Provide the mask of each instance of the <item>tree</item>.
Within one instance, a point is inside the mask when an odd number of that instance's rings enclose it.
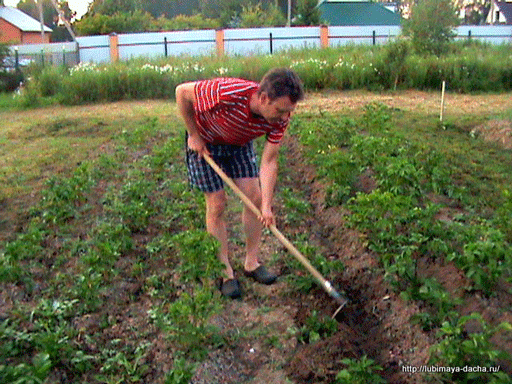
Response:
[[[465,24],[476,25],[484,23],[491,6],[491,0],[455,0],[455,5],[457,9],[461,10],[461,14],[463,17],[463,23]]]
[[[319,25],[321,24],[321,11],[317,6],[319,1],[315,0],[299,0],[297,5],[296,16],[294,23],[296,25],[308,26]]]
[[[79,35],[104,35],[114,33],[124,33],[143,32],[153,30],[155,26],[155,20],[150,14],[139,10],[134,12],[118,12],[111,16],[99,13],[92,16],[84,17],[75,23],[74,25]]]
[[[153,17],[158,18],[162,16],[171,19],[179,15],[186,16],[190,16],[199,14],[199,0],[189,0],[185,1],[173,0],[154,0],[150,1],[143,2],[142,6],[144,11],[149,12]]]
[[[413,5],[410,19],[404,21],[402,34],[411,38],[413,48],[420,53],[432,53],[438,55],[445,52],[449,43],[455,36],[454,29],[459,23],[457,12],[451,1],[452,0],[421,0]]]
[[[72,37],[64,26],[59,23],[59,13],[55,8],[51,0],[43,0],[42,6],[43,8],[43,20],[44,24],[53,30],[52,35],[52,41],[56,42],[61,41],[68,41],[72,40]],[[37,20],[40,20],[39,13],[38,0],[22,0],[18,3],[17,8]],[[70,20],[76,14],[69,7],[68,1],[62,1],[57,1],[57,3],[59,8],[67,20]]]
[[[88,14],[94,15],[99,14],[111,16],[117,13],[131,13],[142,10],[142,0],[93,0],[89,7]]]
[[[286,24],[286,19],[277,5],[271,4],[266,10],[262,7],[261,3],[254,5],[244,6],[242,12],[240,16],[241,21],[239,26],[243,28],[259,27],[263,26],[267,27],[274,26],[282,26]]]

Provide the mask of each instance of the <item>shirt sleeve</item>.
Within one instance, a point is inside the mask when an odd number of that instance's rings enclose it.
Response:
[[[196,113],[202,113],[212,109],[220,102],[220,82],[213,80],[202,80],[196,82],[195,86],[196,106]]]

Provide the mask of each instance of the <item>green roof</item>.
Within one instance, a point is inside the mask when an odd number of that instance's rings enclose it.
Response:
[[[400,15],[386,8],[382,5],[378,3],[359,1],[324,1],[318,6],[322,13],[322,20],[329,25],[334,26],[353,26],[376,25],[401,25],[401,19]]]

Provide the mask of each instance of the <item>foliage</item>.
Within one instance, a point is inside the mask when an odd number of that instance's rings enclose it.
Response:
[[[393,119],[399,119],[400,113],[378,104],[368,104],[359,118],[341,118],[324,113],[312,119],[305,115],[296,120],[293,127],[299,137],[312,164],[316,166],[317,174],[329,187],[326,201],[331,205],[342,206],[351,212],[346,217],[347,223],[365,233],[369,249],[377,253],[386,277],[405,300],[413,300],[421,304],[422,311],[410,320],[420,323],[425,330],[437,329],[445,322],[453,322],[457,315],[456,310],[461,301],[453,297],[440,282],[423,274],[419,265],[436,261],[442,263],[452,261],[464,272],[472,284],[464,288],[482,291],[485,296],[493,295],[499,282],[509,279],[512,263],[510,245],[504,232],[495,226],[509,227],[505,224],[510,214],[509,193],[505,192],[484,205],[492,205],[496,215],[493,221],[469,217],[446,222],[437,219],[441,206],[430,201],[427,196],[443,196],[463,204],[461,197],[469,193],[467,187],[453,182],[457,174],[448,154],[449,150],[427,142],[422,135],[415,141],[406,140],[393,125]],[[359,190],[358,181],[362,176],[374,178],[374,187],[370,190]],[[474,212],[483,209],[474,203],[467,202],[467,211]]]
[[[44,98],[51,98],[51,101],[70,105],[102,101],[114,101],[126,99],[174,98],[174,87],[181,82],[219,76],[229,76],[246,78],[250,80],[259,81],[266,71],[272,67],[285,66],[293,68],[302,79],[307,90],[332,89],[372,89],[377,90],[410,88],[439,90],[444,79],[449,79],[448,88],[453,91],[466,92],[484,91],[489,92],[512,90],[511,70],[512,58],[504,47],[453,44],[453,52],[442,57],[417,55],[410,50],[407,42],[401,40],[381,47],[343,47],[320,50],[310,49],[283,51],[271,56],[266,55],[241,58],[206,56],[191,58],[161,58],[150,61],[134,60],[107,65],[99,65],[84,63],[70,69],[59,67],[34,67],[26,75],[31,77],[21,101],[26,106],[41,104]],[[196,18],[191,18],[182,22],[195,22]]]
[[[94,0],[89,6],[89,13],[92,15],[101,14],[107,16],[113,16],[119,13],[133,13],[138,11],[142,11],[142,0]]]
[[[240,27],[243,28],[259,27],[282,26],[286,23],[285,17],[277,6],[272,5],[265,10],[259,2],[258,4],[254,5],[243,6],[242,11],[240,15]]]
[[[150,14],[139,10],[131,12],[118,12],[112,15],[108,15],[100,13],[96,13],[89,17],[84,17],[73,24],[78,34],[84,36],[91,35],[104,35],[114,33],[120,33],[141,32],[151,30],[154,20]]]
[[[296,13],[297,15],[294,21],[294,25],[308,26],[321,25],[321,10],[317,7],[318,1],[316,0],[299,0],[297,4]]]
[[[44,24],[52,29],[52,42],[65,41],[70,41],[71,37],[66,28],[59,23],[59,13],[55,8],[51,0],[21,0],[16,7],[36,20],[40,20],[39,2],[40,4],[41,2]],[[69,7],[68,1],[62,0],[55,1],[56,2],[61,13],[68,21],[74,17],[75,13]]]
[[[363,384],[368,383],[383,384],[387,382],[377,372],[384,370],[381,366],[374,364],[376,363],[365,355],[359,359],[360,360],[347,358],[342,360],[342,363],[347,367],[338,372],[335,383],[338,384]]]
[[[451,321],[445,321],[437,333],[442,339],[440,343],[432,347],[430,363],[439,365],[460,368],[456,371],[444,373],[442,377],[450,382],[509,383],[510,377],[498,368],[500,359],[511,358],[508,354],[495,348],[491,338],[503,331],[512,331],[512,326],[508,323],[502,323],[494,327],[486,323],[480,314],[474,313],[468,316],[462,316]],[[468,331],[468,327],[472,327],[473,331]]]
[[[461,252],[455,252],[450,255],[448,259],[455,262],[466,274],[470,278],[474,281],[474,287],[483,291],[487,296],[492,294],[498,281],[510,271],[512,266],[512,252],[503,232],[494,228],[484,220],[481,224],[477,224],[464,229],[465,242]]]
[[[298,337],[298,341],[305,344],[313,344],[319,340],[328,338],[337,332],[338,328],[336,320],[327,316],[321,316],[317,311],[313,311],[311,315],[306,319],[305,324],[301,327],[299,336]]]
[[[199,14],[187,16],[188,15],[180,15],[176,16],[171,19],[168,19],[164,17],[160,17],[154,21],[154,29],[163,31],[180,30],[190,30],[211,29],[215,29],[220,28],[220,23],[217,19],[205,18]]]
[[[447,51],[447,43],[453,39],[454,35],[453,28],[458,25],[458,17],[456,11],[452,2],[448,0],[425,0],[415,4],[412,9],[412,14],[410,18],[404,21],[403,34],[410,37],[414,48],[420,53],[432,53],[438,55]]]

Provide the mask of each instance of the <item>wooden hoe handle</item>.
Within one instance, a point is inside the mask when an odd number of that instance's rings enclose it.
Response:
[[[338,311],[347,304],[348,300],[342,296],[333,288],[332,284],[323,277],[318,271],[298,249],[278,230],[276,226],[272,224],[269,227],[270,230],[277,238],[289,251],[293,256],[297,258],[306,269],[313,275],[328,294],[340,304]],[[243,202],[256,216],[261,217],[262,215],[259,209],[255,205],[238,187],[233,181],[216,163],[209,155],[204,155],[204,158],[208,163],[222,179],[234,192]]]

